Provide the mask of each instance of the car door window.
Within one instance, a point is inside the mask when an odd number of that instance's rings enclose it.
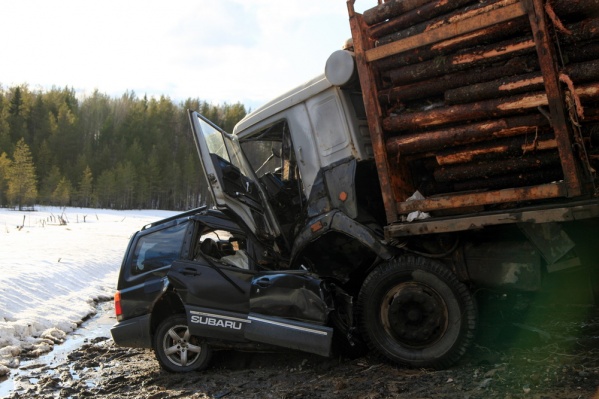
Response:
[[[211,260],[216,262],[220,265],[227,266],[231,266],[243,269],[250,269],[250,261],[248,257],[245,238],[228,231],[222,230],[205,230],[199,237],[196,243],[194,253],[194,260],[199,260],[203,257],[207,257]]]
[[[169,266],[172,262],[180,256],[182,245],[185,235],[187,223],[180,224],[140,236],[135,245],[130,265],[131,275],[136,275],[149,272],[165,266]]]

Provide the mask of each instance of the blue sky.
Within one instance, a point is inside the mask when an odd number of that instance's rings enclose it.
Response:
[[[78,0],[21,0],[2,2],[0,55],[0,83],[4,88],[25,83],[33,90],[68,86],[83,94],[91,94],[94,89],[114,97],[122,95],[126,90],[133,91],[139,96],[167,96],[177,102],[192,97],[216,103],[240,102],[254,109],[271,98],[323,72],[327,56],[340,47],[350,35],[346,0],[172,0],[168,1],[108,0],[97,2]],[[360,0],[355,6],[365,3],[368,8],[376,4],[376,0]]]

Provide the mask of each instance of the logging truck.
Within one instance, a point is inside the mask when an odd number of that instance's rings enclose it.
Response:
[[[599,206],[596,171],[599,165],[599,0],[388,0],[358,14],[352,0],[347,3],[352,38],[344,48],[333,53],[327,61],[324,73],[253,111],[236,125],[232,134],[225,133],[196,113],[189,112],[213,206],[234,215],[258,237],[264,248],[257,263],[274,268],[306,269],[328,282],[335,298],[334,323],[351,344],[361,342],[391,361],[415,367],[447,367],[459,359],[472,341],[477,323],[476,293],[486,291],[509,293],[542,291],[549,280],[559,280],[570,299],[584,292],[597,295],[599,232]]]

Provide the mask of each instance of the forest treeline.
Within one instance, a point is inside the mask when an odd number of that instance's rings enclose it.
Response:
[[[190,130],[187,109],[197,110],[229,133],[234,125],[248,113],[242,104],[212,104],[194,98],[177,104],[167,97],[153,98],[139,98],[132,92],[126,92],[119,98],[112,98],[97,91],[80,99],[71,88],[55,88],[46,91],[30,90],[25,84],[8,88],[0,88],[0,206],[30,207],[36,204],[123,209],[157,209],[186,210],[200,205],[200,182],[197,175],[199,160]]]

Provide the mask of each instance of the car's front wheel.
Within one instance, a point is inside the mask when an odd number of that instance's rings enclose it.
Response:
[[[158,327],[154,336],[154,349],[156,357],[162,367],[166,370],[172,372],[182,372],[197,371],[205,369],[208,365],[211,357],[211,350],[207,343],[203,341],[198,337],[191,335],[187,323],[186,317],[182,315],[173,315],[162,321]]]

